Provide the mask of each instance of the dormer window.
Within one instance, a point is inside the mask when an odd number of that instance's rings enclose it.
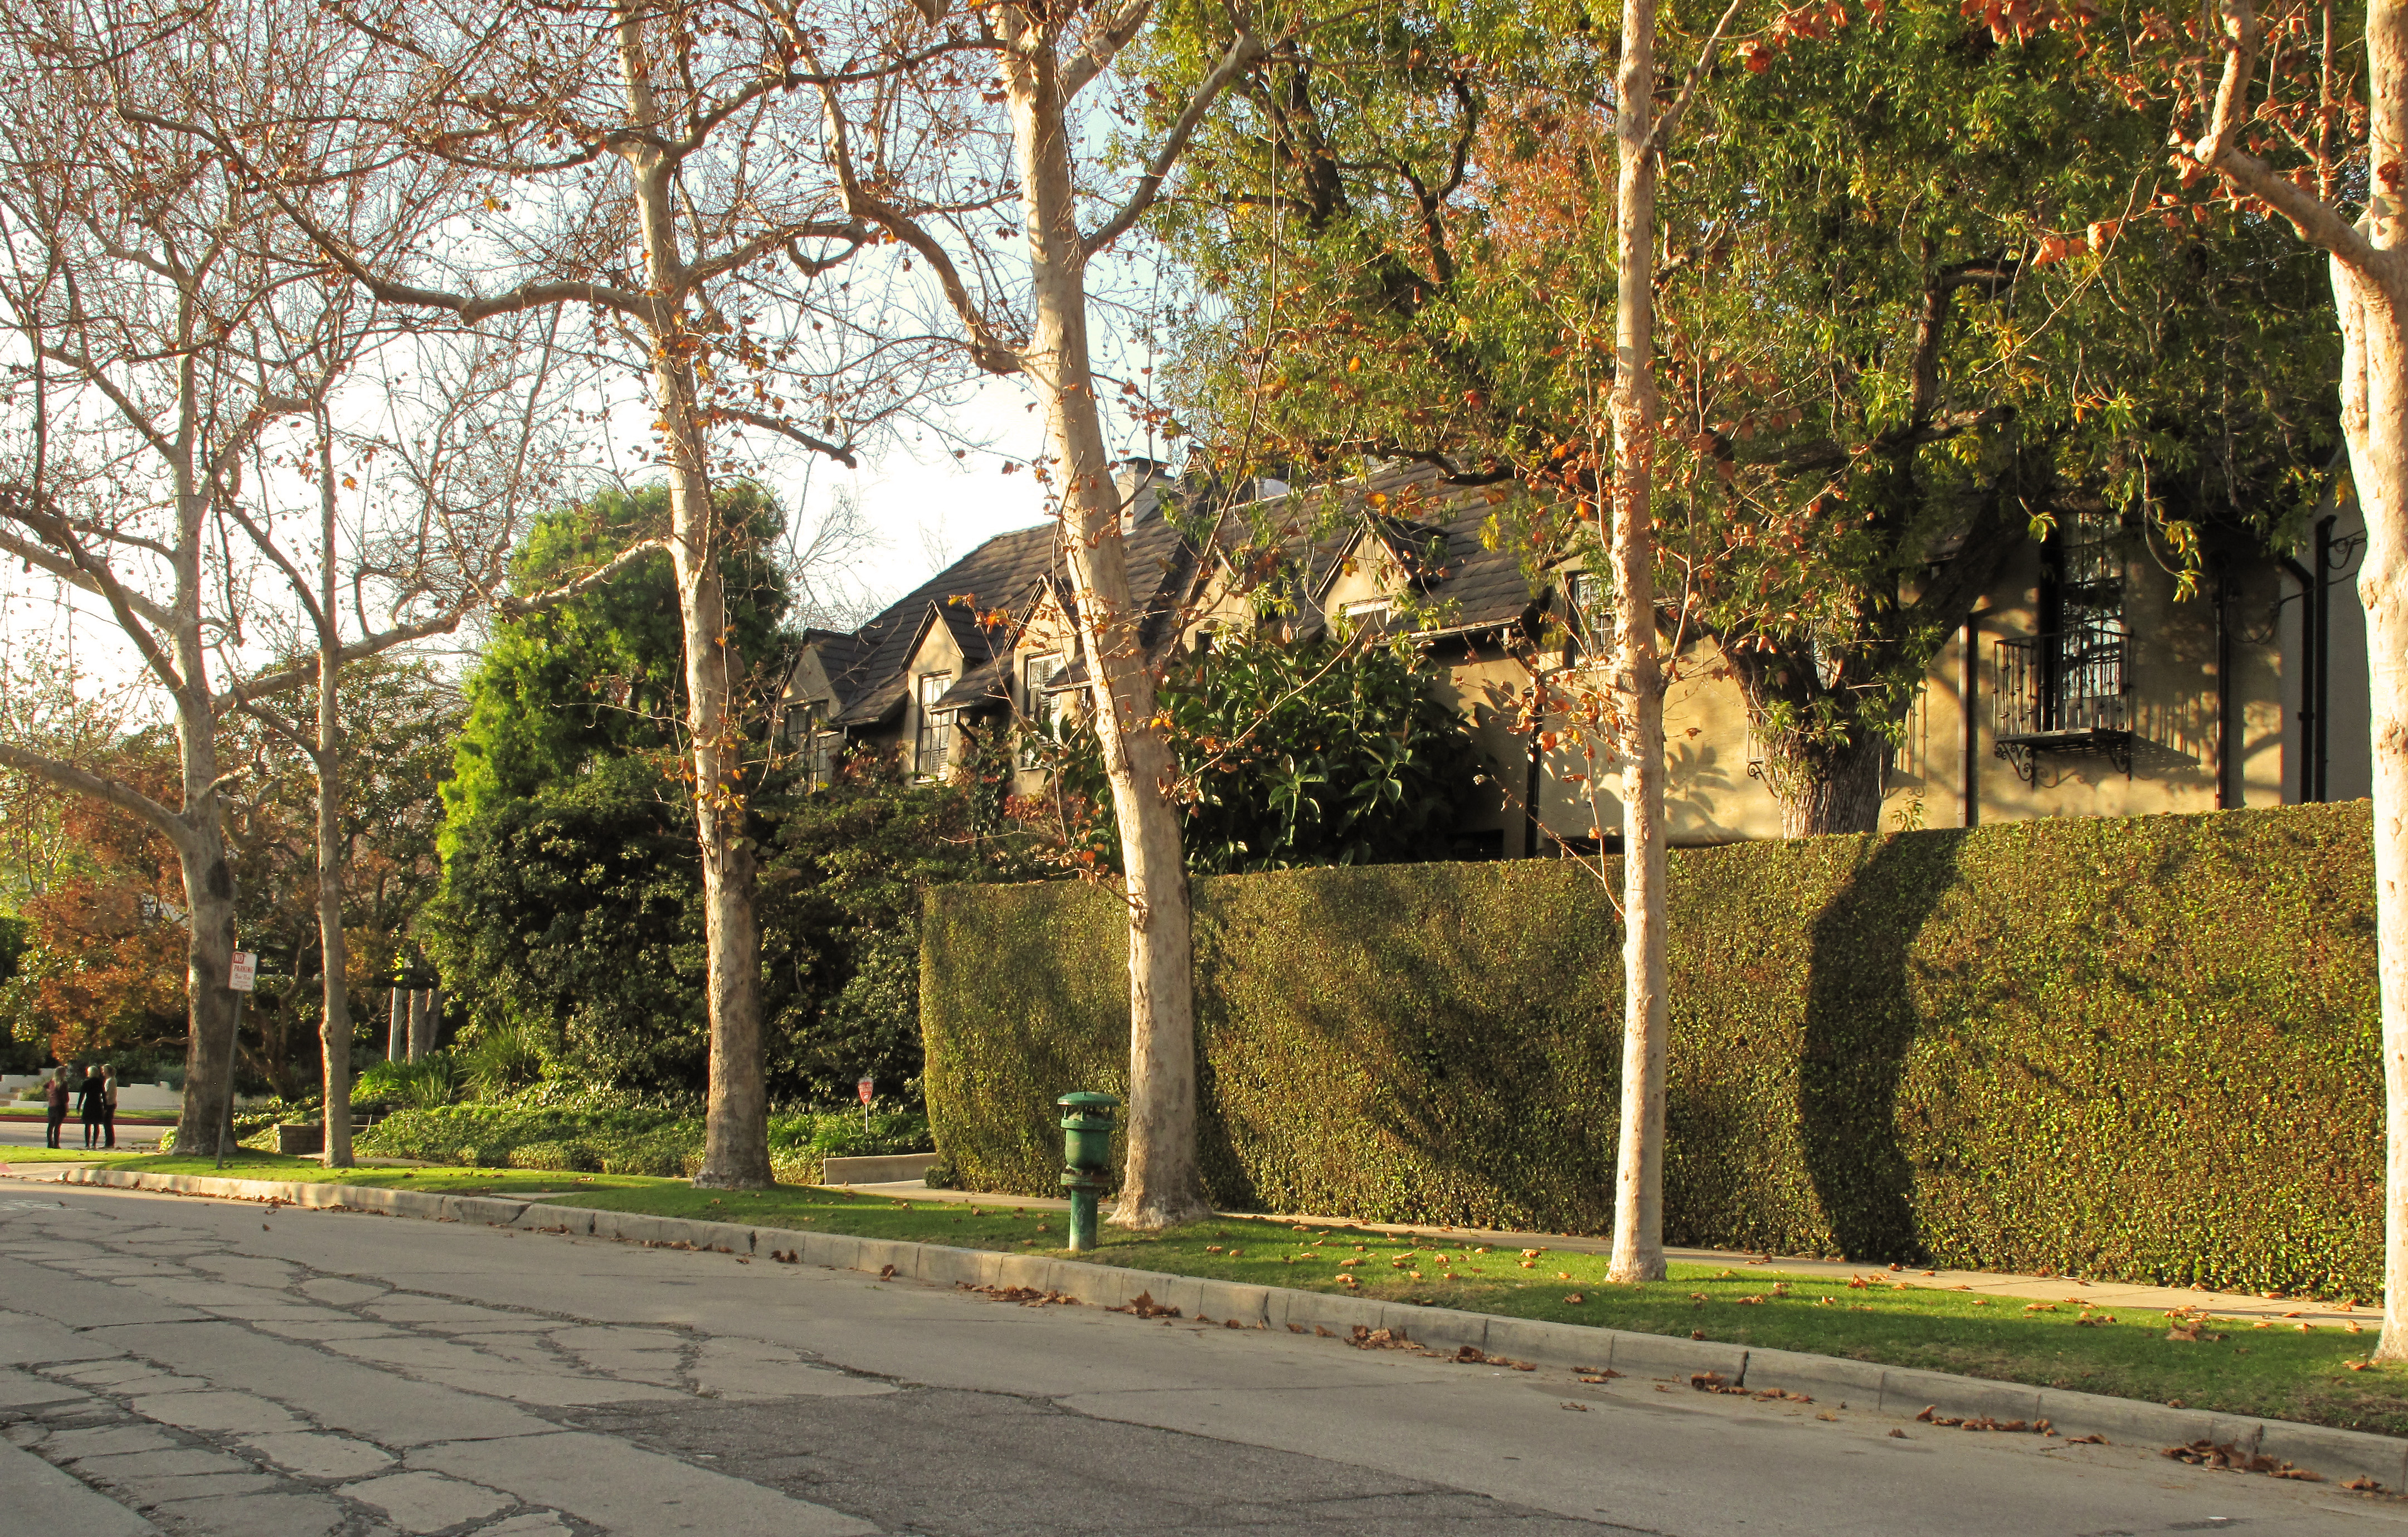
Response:
[[[802,756],[810,787],[820,787],[832,783],[842,743],[842,733],[825,725],[831,708],[827,700],[810,700],[790,704],[786,716],[787,736],[796,744]]]
[[[952,685],[953,676],[949,671],[922,674],[918,681],[919,719],[915,755],[915,768],[922,779],[939,778],[945,769],[950,751],[953,711],[935,708]]]
[[[1596,572],[1581,571],[1567,574],[1563,588],[1565,603],[1563,622],[1576,649],[1594,657],[1601,657],[1610,649],[1611,619],[1607,611],[1608,587]]]
[[[1343,606],[1341,612],[1346,619],[1359,625],[1383,623],[1393,614],[1393,601],[1386,598],[1356,600]]]
[[[1060,653],[1046,653],[1025,657],[1023,662],[1023,684],[1022,704],[1024,738],[1019,767],[1029,769],[1043,766],[1041,740],[1060,737],[1059,724],[1067,704],[1068,691],[1048,691],[1046,686],[1062,668],[1063,658]]]

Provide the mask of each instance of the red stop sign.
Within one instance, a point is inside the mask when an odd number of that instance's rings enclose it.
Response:
[[[873,1099],[874,1080],[866,1076],[857,1082],[857,1089],[860,1102],[867,1106]]]

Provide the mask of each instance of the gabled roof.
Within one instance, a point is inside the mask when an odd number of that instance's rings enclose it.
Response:
[[[1545,597],[1533,593],[1516,552],[1486,549],[1480,536],[1494,507],[1490,487],[1446,485],[1435,466],[1413,464],[1384,467],[1359,480],[1312,495],[1342,496],[1342,509],[1354,515],[1341,534],[1314,539],[1308,550],[1301,539],[1291,542],[1291,558],[1301,558],[1305,567],[1304,590],[1317,605],[1366,541],[1377,541],[1395,560],[1426,602],[1444,608],[1446,618],[1424,635],[1449,635],[1498,628],[1521,622]]]
[[[1071,602],[1057,524],[1049,523],[992,538],[900,598],[853,635],[813,639],[839,703],[832,723],[840,726],[875,725],[900,709],[910,695],[911,661],[932,625],[943,625],[965,660],[961,676],[943,698],[946,709],[1001,699],[1010,681],[1009,657],[1023,625],[1050,592],[1068,612]],[[1195,556],[1178,529],[1163,517],[1157,486],[1147,486],[1133,498],[1136,524],[1125,537],[1125,556],[1132,589],[1143,608],[1143,639],[1152,646],[1167,619],[1176,616]],[[998,612],[1010,616],[1004,624],[982,624]]]
[[[911,662],[931,628],[942,624],[964,659],[961,674],[938,702],[944,709],[972,708],[1009,697],[1011,654],[1023,626],[1049,593],[1068,614],[1074,607],[1057,525],[1050,523],[992,538],[891,605],[857,633],[814,632],[810,639],[837,696],[833,725],[868,726],[891,718],[910,697]],[[1301,563],[1304,591],[1317,603],[1347,559],[1368,538],[1379,541],[1431,603],[1442,606],[1448,617],[1426,635],[1461,634],[1521,624],[1545,598],[1533,596],[1515,553],[1484,549],[1481,538],[1494,495],[1485,488],[1446,485],[1432,466],[1392,466],[1338,487],[1283,494],[1307,499],[1336,495],[1355,517],[1339,536],[1290,538],[1284,558]],[[1161,482],[1138,489],[1124,553],[1132,590],[1141,609],[1140,638],[1150,653],[1168,639],[1206,570],[1195,544],[1163,515]],[[1058,689],[1084,682],[1084,668],[1075,656],[1045,686]],[[1242,531],[1226,527],[1215,537],[1224,561],[1246,548]],[[982,624],[1001,612],[1005,622]]]

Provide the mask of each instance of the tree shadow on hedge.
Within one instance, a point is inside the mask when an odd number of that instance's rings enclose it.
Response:
[[[1914,1171],[1898,1126],[1897,1095],[1921,1020],[1914,995],[1911,957],[1914,943],[1954,881],[1964,835],[1960,830],[1900,834],[1871,840],[1867,855],[1812,923],[1803,1050],[1799,1068],[1799,1105],[1803,1158],[1833,1242],[1849,1259],[1918,1261],[1927,1257],[1914,1210]]]
[[[1494,864],[1296,871],[1209,883],[1199,906],[1198,991],[1201,1155],[1215,1199],[1353,1217],[1597,1230],[1608,1223],[1616,1056],[1591,983],[1616,976],[1603,896],[1568,870],[1555,884]]]

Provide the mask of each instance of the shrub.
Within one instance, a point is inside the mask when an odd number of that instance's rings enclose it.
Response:
[[[413,1062],[377,1061],[362,1071],[353,1088],[354,1101],[387,1102],[424,1109],[450,1103],[456,1092],[453,1060],[449,1053],[437,1052]]]
[[[1670,1243],[2117,1276],[2150,1283],[2373,1295],[2379,1286],[2383,1145],[2369,810],[2361,803],[2124,821],[2075,820],[1682,851],[1673,855],[1669,968],[1672,987],[1665,1222]],[[1568,862],[1516,862],[1291,872],[1199,881],[1196,888],[1201,1156],[1210,1192],[1224,1207],[1560,1231],[1609,1231],[1619,1086],[1620,925],[1604,890]],[[923,927],[927,1101],[939,1146],[970,1188],[1051,1194],[1061,1158],[1054,1097],[1072,1087],[1126,1092],[1125,913],[1111,891],[1061,885],[937,890]]]
[[[471,1103],[399,1111],[361,1134],[362,1152],[478,1167],[506,1167],[684,1178],[699,1166],[705,1131],[703,1117],[690,1105],[544,1104],[540,1088],[505,1103]],[[815,1183],[825,1156],[919,1151],[929,1145],[926,1119],[911,1111],[873,1111],[867,1134],[857,1111],[787,1110],[770,1116],[768,1133],[773,1171],[785,1183]]]
[[[473,1040],[454,1049],[461,1080],[480,1099],[499,1099],[539,1081],[544,1074],[545,1061],[536,1032],[524,1024],[485,1026]]]
[[[571,1142],[531,1142],[511,1148],[508,1155],[508,1167],[523,1170],[569,1171],[588,1173],[606,1171],[602,1156],[588,1144]]]

